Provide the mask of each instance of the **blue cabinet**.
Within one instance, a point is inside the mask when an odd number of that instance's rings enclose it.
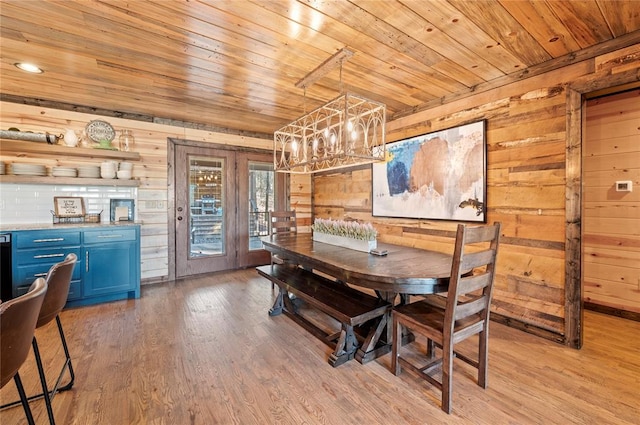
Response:
[[[67,306],[85,305],[128,298],[138,298],[140,294],[140,225],[117,226],[106,225],[102,227],[33,230],[12,232],[13,241],[12,252],[13,297],[18,296],[26,292],[33,281],[40,276],[44,276],[52,265],[62,260],[70,253],[75,253],[78,259],[72,279]]]
[[[115,229],[104,229],[88,230],[84,232],[84,262],[85,272],[83,278],[83,294],[85,298],[92,297],[109,297],[113,294],[127,293],[128,298],[139,298],[140,259],[139,236],[139,226],[135,227],[123,227]]]

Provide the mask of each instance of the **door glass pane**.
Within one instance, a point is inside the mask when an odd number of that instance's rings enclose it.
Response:
[[[190,258],[220,254],[224,254],[225,244],[224,214],[227,213],[223,210],[224,200],[224,171],[225,163],[224,158],[201,157],[189,156],[189,172],[190,238]]]
[[[269,231],[268,220],[268,212],[274,210],[275,200],[275,192],[274,185],[275,173],[273,167],[273,163],[257,162],[249,161],[248,183],[249,209],[248,213],[249,227],[249,250],[263,249],[260,237],[268,235]]]

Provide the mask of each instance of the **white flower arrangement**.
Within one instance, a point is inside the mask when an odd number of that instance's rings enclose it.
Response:
[[[375,241],[377,237],[377,231],[371,223],[360,223],[356,221],[352,221],[336,220],[316,218],[312,226],[313,231],[326,234],[345,237],[365,241]]]

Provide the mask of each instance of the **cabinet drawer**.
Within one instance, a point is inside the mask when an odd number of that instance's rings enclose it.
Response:
[[[54,263],[49,264],[37,264],[25,266],[19,266],[14,273],[14,279],[13,286],[16,287],[25,286],[28,288],[36,278],[40,277],[44,278],[51,267]],[[72,279],[80,280],[82,275],[82,269],[77,263],[73,270]]]
[[[77,280],[73,280],[75,281],[71,281],[67,300],[70,301],[80,299],[82,296],[82,288],[81,281]],[[30,285],[22,285],[15,288],[15,292],[12,296],[17,297],[23,295],[27,293]]]
[[[84,244],[92,244],[99,243],[101,244],[113,242],[129,241],[133,241],[137,240],[136,229],[134,228],[124,228],[120,229],[94,230],[84,232]]]
[[[46,264],[51,265],[63,261],[68,254],[73,253],[81,260],[80,253],[80,247],[59,247],[51,246],[46,248],[18,250],[15,254],[15,263],[18,267],[23,265],[34,264]]]
[[[50,246],[69,246],[80,245],[81,237],[81,231],[49,230],[40,230],[38,231],[21,231],[13,233],[13,242],[17,249],[21,249],[36,248]]]
[[[17,296],[27,292],[33,281],[40,277],[44,278],[53,264],[36,264],[29,266],[20,267],[13,273],[13,287],[16,292],[13,296]],[[77,263],[70,278],[79,282],[82,276],[82,269]]]

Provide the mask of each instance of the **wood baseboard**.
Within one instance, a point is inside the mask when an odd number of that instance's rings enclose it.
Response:
[[[529,333],[560,344],[566,344],[566,339],[564,335],[547,330],[500,314],[491,312],[490,317],[491,320],[522,331]]]
[[[614,316],[635,321],[640,321],[640,313],[630,311],[597,304],[589,302],[584,302],[584,308],[593,311]]]
[[[149,278],[145,278],[141,279],[141,286],[147,285],[151,285],[156,284],[165,283],[170,281],[167,275],[162,276]]]

